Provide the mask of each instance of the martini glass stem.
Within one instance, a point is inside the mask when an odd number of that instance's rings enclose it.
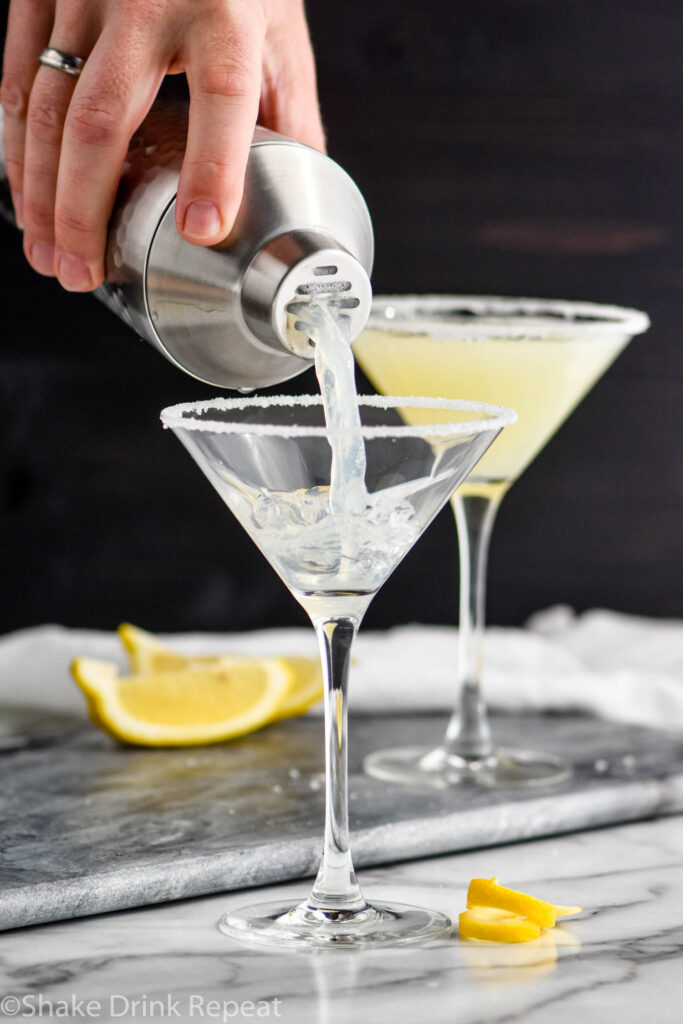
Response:
[[[353,914],[367,906],[357,881],[349,848],[347,743],[347,693],[351,651],[359,623],[347,616],[314,620],[321,656],[325,689],[324,719],[325,723],[326,809],[323,853],[317,877],[308,901],[309,906],[324,912]]]
[[[449,757],[461,758],[469,762],[481,760],[493,756],[493,747],[485,702],[482,695],[481,684],[486,605],[486,580],[489,545],[491,533],[502,495],[491,496],[457,492],[452,501],[457,525],[460,563],[460,608],[456,683],[458,693],[455,711],[449,723],[442,748]]]

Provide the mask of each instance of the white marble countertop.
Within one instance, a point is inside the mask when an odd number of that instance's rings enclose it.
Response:
[[[289,898],[304,894],[308,883],[298,883],[17,930],[0,935],[0,1021],[19,1020],[42,1013],[42,1019],[117,1021],[181,1020],[188,1021],[268,1019],[305,1024],[422,1024],[515,1024],[577,1024],[643,1024],[680,1024],[683,993],[680,955],[683,950],[683,817],[679,816],[361,871],[365,895],[440,908],[457,920],[470,877],[498,875],[502,882],[559,903],[583,905],[584,912],[557,932],[557,939],[513,946],[461,942],[456,936],[431,946],[368,952],[331,951],[323,954],[268,953],[235,944],[218,932],[215,921],[227,907],[283,895]]]

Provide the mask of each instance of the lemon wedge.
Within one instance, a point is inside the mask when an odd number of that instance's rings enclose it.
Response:
[[[324,688],[320,663],[318,658],[297,657],[292,656],[279,659],[287,664],[294,677],[294,681],[291,691],[273,717],[275,721],[301,715],[324,697]]]
[[[218,664],[147,672],[121,677],[115,664],[87,658],[79,658],[72,663],[72,675],[85,696],[94,722],[122,742],[147,745],[182,746],[212,743],[244,735],[272,721],[282,710],[295,687],[294,673],[285,659],[230,659]]]
[[[131,674],[141,674],[187,668],[192,661],[203,661],[199,658],[192,658],[168,649],[151,633],[128,623],[123,623],[118,627],[117,634],[128,656]]]
[[[581,907],[558,906],[518,891],[501,886],[495,876],[490,879],[476,878],[471,881],[468,889],[467,900],[467,908],[495,908],[525,917],[539,927],[546,928],[554,927],[558,917],[570,916],[580,912]]]
[[[137,674],[189,669],[223,667],[227,669],[237,662],[243,662],[247,659],[229,655],[209,656],[186,655],[172,650],[162,644],[154,634],[128,623],[119,625],[117,633],[129,659],[131,673]],[[319,658],[295,657],[282,657],[277,660],[286,664],[293,678],[291,690],[272,717],[277,720],[300,715],[322,699],[324,691]]]

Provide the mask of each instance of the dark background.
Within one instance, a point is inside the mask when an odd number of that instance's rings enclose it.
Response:
[[[390,0],[347,0],[345,4],[309,3],[330,152],[356,178],[368,201],[376,229],[375,291],[527,294],[629,304],[649,311],[654,327],[636,339],[507,496],[493,537],[489,621],[518,624],[533,611],[557,601],[655,615],[682,615],[680,289],[683,279],[680,205],[683,19],[679,0],[600,2],[593,0],[463,0],[406,5]],[[89,297],[68,295],[24,265],[17,233],[0,223],[2,298],[0,353],[0,631],[47,621],[109,629],[125,618],[154,630],[231,629],[305,622],[301,611],[171,434],[161,430],[157,413],[167,403],[209,396],[210,389],[182,375]],[[456,535],[446,510],[386,585],[367,614],[368,627],[408,621],[452,622],[456,614]],[[316,389],[309,373],[287,387],[291,391]]]

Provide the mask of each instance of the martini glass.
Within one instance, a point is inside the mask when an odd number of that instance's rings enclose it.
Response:
[[[310,896],[294,904],[262,904],[226,914],[219,926],[232,937],[278,947],[317,948],[411,943],[435,938],[448,930],[451,922],[441,913],[406,906],[366,902],[356,880],[349,848],[347,789],[347,685],[352,643],[369,602],[504,425],[516,419],[510,410],[470,402],[372,397],[358,399],[365,460],[365,506],[345,512],[331,502],[332,454],[320,396],[214,400],[172,407],[161,412],[164,425],[171,428],[311,619],[318,637],[325,683],[326,811],[322,861]],[[419,403],[438,411],[447,422],[419,426],[405,423]]]
[[[365,760],[367,773],[389,781],[446,787],[468,781],[490,786],[533,786],[557,784],[569,777],[569,768],[555,755],[520,749],[503,749],[494,745],[481,689],[487,558],[491,532],[502,497],[634,335],[648,329],[648,316],[635,310],[586,303],[490,297],[430,296],[376,297],[366,331],[354,342],[354,353],[360,366],[379,391],[454,396],[463,392],[484,400],[513,406],[519,418],[485,455],[451,500],[458,528],[460,563],[460,612],[456,677],[457,703],[442,743],[436,748],[405,748],[376,752]],[[432,410],[408,410],[409,422],[423,423],[436,415]]]

